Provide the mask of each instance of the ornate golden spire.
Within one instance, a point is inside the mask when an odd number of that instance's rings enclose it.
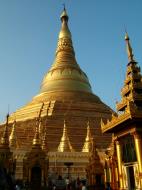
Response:
[[[83,152],[90,152],[92,144],[92,138],[90,129],[89,120],[87,123],[87,133],[86,137],[82,151]]]
[[[16,145],[16,120],[15,120],[12,127],[11,133],[9,139],[10,145],[11,147],[15,147]]]
[[[132,57],[134,57],[132,48],[130,44],[128,33],[126,32],[125,36],[126,46],[128,56],[128,60],[131,62],[134,62],[134,58]]]
[[[67,64],[64,66],[66,66],[69,64],[71,64],[71,66],[74,66],[74,63],[77,68],[78,68],[78,66],[76,62],[75,55],[72,43],[72,38],[71,33],[68,27],[68,21],[69,17],[68,16],[65,7],[60,17],[61,18],[62,26],[61,24],[61,29],[59,33],[57,49],[56,50],[56,56],[54,64],[52,67],[53,69],[55,66],[57,67],[59,63],[59,66],[63,66],[65,65],[63,64]]]
[[[8,128],[8,124],[9,114],[7,114],[5,127],[4,130],[3,134],[1,138],[1,146],[8,147],[9,147],[9,141]]]
[[[66,125],[65,121],[64,119],[64,124],[63,133],[60,143],[58,147],[58,152],[73,152],[74,151],[72,147],[68,137]]]
[[[51,92],[63,91],[67,92],[71,91],[75,92],[76,91],[83,91],[92,93],[90,84],[86,75],[80,68],[76,61],[75,54],[72,42],[72,38],[71,33],[68,27],[68,21],[69,17],[68,16],[65,7],[60,17],[61,19],[61,29],[59,33],[58,42],[54,62],[51,68],[47,73],[42,81],[40,93]]]

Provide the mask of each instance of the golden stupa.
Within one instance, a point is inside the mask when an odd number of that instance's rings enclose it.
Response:
[[[99,149],[103,149],[107,148],[111,141],[110,135],[106,134],[103,135],[101,131],[100,124],[101,118],[105,120],[111,117],[112,110],[105,104],[101,101],[99,97],[93,94],[88,78],[77,63],[75,56],[75,52],[73,47],[71,33],[68,27],[68,20],[69,18],[65,9],[64,9],[61,15],[61,29],[59,33],[58,42],[56,51],[55,55],[55,59],[51,67],[44,77],[41,85],[39,93],[26,105],[10,115],[9,122],[10,122],[9,135],[12,129],[11,124],[16,120],[15,132],[16,136],[16,145],[14,153],[15,157],[20,160],[19,166],[25,154],[31,150],[33,138],[36,130],[36,122],[37,114],[41,111],[41,121],[39,129],[39,134],[41,141],[46,138],[46,143],[44,142],[48,148],[48,152],[58,152],[58,147],[62,139],[63,131],[65,132],[64,120],[66,121],[68,138],[67,139],[68,143],[73,147],[73,151],[71,151],[72,155],[75,152],[82,152],[83,146],[84,145],[87,132],[86,131],[86,123],[89,119],[89,129],[93,137],[95,142],[95,146]],[[89,151],[85,150],[84,154]],[[63,154],[63,152],[59,152],[59,154]],[[62,147],[64,146],[62,141]]]

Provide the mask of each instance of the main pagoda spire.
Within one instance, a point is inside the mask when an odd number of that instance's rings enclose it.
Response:
[[[73,46],[72,40],[72,36],[68,26],[68,22],[69,18],[66,10],[65,7],[60,17],[61,21],[61,28],[59,33],[57,46],[56,50],[55,57],[53,64],[50,69],[44,77],[44,78],[41,85],[40,94],[58,91],[67,92],[80,92],[78,91],[92,93],[91,87],[89,83],[88,79],[86,75],[81,69],[77,63],[75,56],[75,52]]]

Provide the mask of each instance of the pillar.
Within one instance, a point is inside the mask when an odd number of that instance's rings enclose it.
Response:
[[[118,167],[119,179],[120,189],[123,189],[123,181],[122,168],[122,159],[121,146],[119,141],[116,141],[116,149],[117,155]]]
[[[140,188],[142,188],[142,135],[141,135],[137,133],[135,133],[134,136],[135,145],[136,153],[138,164],[139,172],[140,184]]]

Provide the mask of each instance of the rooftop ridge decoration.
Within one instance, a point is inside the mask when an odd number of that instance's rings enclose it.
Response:
[[[140,68],[141,67],[137,66],[137,62],[135,62],[133,53],[132,48],[130,44],[130,40],[128,34],[129,33],[126,33],[125,38],[128,57],[129,62],[127,66],[126,77],[123,88],[121,90],[121,97],[122,97],[121,101],[116,103],[116,108],[118,112],[118,116],[112,115],[112,119],[109,121],[108,119],[106,123],[105,124],[102,120],[101,123],[101,127],[103,132],[110,131],[112,127],[119,125],[121,122],[130,119],[135,118],[139,119],[142,118],[142,110],[140,109],[142,105],[142,76],[140,72]]]
[[[58,152],[74,152],[73,148],[72,147],[67,133],[67,129],[65,119],[64,122],[63,134],[61,138],[61,140],[58,147]]]

